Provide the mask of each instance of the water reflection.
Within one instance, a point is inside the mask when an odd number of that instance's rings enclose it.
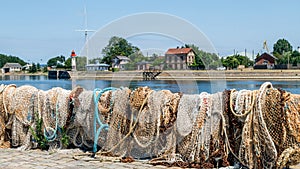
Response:
[[[71,90],[73,85],[77,86],[81,86],[88,90],[92,90],[96,88],[117,87],[128,87],[132,89],[142,86],[148,86],[155,90],[161,90],[165,89],[169,90],[173,92],[180,92],[188,94],[194,94],[202,92],[214,93],[219,91],[223,91],[226,89],[233,89],[240,90],[244,89],[253,90],[259,89],[261,85],[265,81],[256,81],[252,80],[246,81],[206,81],[184,80],[163,80],[151,81],[131,80],[133,81],[123,80],[114,81],[108,80],[91,80],[87,79],[59,80],[50,80],[45,76],[38,76],[32,75],[28,76],[10,75],[3,75],[5,76],[0,76],[1,84],[16,84],[17,86],[26,85],[30,85],[34,86],[39,89],[48,90],[54,87],[61,87],[65,89]],[[300,94],[300,81],[270,81],[275,88],[281,88],[289,92],[296,94]]]
[[[7,80],[5,81],[14,80],[12,81],[17,80],[48,80],[47,76],[41,75],[2,75],[1,77],[0,75],[0,80],[2,81]]]

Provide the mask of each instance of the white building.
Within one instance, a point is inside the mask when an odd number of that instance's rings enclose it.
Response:
[[[18,63],[6,63],[1,70],[2,70],[2,73],[17,72],[23,71],[22,70],[22,66]]]
[[[116,56],[113,61],[112,66],[114,68],[120,68],[118,69],[123,70],[125,69],[125,65],[131,61],[130,58],[129,58],[126,56]]]
[[[89,71],[108,71],[109,65],[108,64],[100,63],[101,64],[98,63],[96,64],[89,64],[86,66],[86,70]]]

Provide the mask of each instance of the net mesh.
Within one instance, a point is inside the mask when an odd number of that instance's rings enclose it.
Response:
[[[16,87],[17,86],[12,84],[10,85],[2,85],[4,84],[0,85],[0,148],[9,148],[10,146],[10,141],[9,143],[10,134],[6,131],[9,129],[11,129],[12,121],[12,112],[9,110],[11,110],[12,96]]]
[[[271,83],[263,83],[259,90],[228,90],[212,94],[203,92],[199,94],[190,95],[178,93],[173,93],[168,90],[155,91],[147,87],[140,87],[134,90],[127,88],[94,91],[89,91],[79,87],[71,91],[60,88],[53,88],[47,91],[39,90],[31,86],[0,85],[0,147],[7,147],[13,146],[25,150],[37,147],[37,140],[33,137],[42,118],[42,130],[50,149],[66,148],[63,140],[67,138],[69,145],[87,150],[91,150],[95,144],[98,151],[95,155],[104,156],[130,157],[140,159],[151,159],[150,164],[160,164],[172,166],[204,168],[225,167],[230,165],[243,166],[250,168],[282,168],[286,166],[294,165],[300,162],[300,105],[300,95],[292,94],[281,89],[274,89]],[[100,123],[96,123],[95,117],[99,117]],[[104,126],[108,124],[108,128],[101,128]],[[94,99],[99,95],[99,100]],[[94,131],[100,132],[99,136]]]
[[[70,95],[71,91],[70,90],[66,90],[59,87],[56,87],[46,91],[46,96],[44,100],[44,106],[43,113],[42,117],[44,125],[44,134],[48,141],[48,146],[49,144],[50,149],[59,149],[63,147],[62,139],[64,133],[62,132],[66,130],[66,125],[68,117],[70,113]]]
[[[12,136],[11,137],[12,142],[12,146],[21,146],[20,149],[24,150],[32,148],[32,144],[31,140],[32,134],[30,130],[29,129],[30,127],[34,130],[36,126],[35,119],[36,112],[37,113],[41,111],[37,109],[40,108],[40,97],[39,90],[34,87],[30,86],[22,86],[15,89],[11,105],[11,110],[10,110],[13,114]]]

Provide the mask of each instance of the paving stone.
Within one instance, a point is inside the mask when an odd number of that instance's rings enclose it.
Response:
[[[148,169],[152,168],[157,169],[165,169],[169,167],[163,166],[153,166],[147,163],[147,161],[136,161],[132,163],[110,162],[106,161],[102,162],[89,157],[84,160],[77,160],[73,159],[74,154],[83,153],[77,149],[72,150],[66,149],[68,150],[59,150],[55,152],[51,152],[36,150],[25,151],[21,151],[14,149],[0,149],[0,169],[14,169],[18,168],[33,169],[73,169],[83,168],[94,169],[98,168],[105,169],[113,169],[117,168],[126,169],[130,168],[131,169]],[[300,168],[300,166],[292,166],[291,169],[296,169]]]

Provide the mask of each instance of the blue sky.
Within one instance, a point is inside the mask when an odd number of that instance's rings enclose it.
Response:
[[[176,16],[185,20],[199,29],[211,42],[214,46],[217,52],[222,56],[233,54],[233,51],[243,52],[246,48],[250,54],[254,49],[255,53],[262,51],[263,41],[267,40],[269,49],[272,50],[274,44],[278,39],[283,38],[287,39],[295,49],[300,45],[300,1],[296,0],[267,0],[263,1],[255,0],[242,1],[234,0],[205,0],[189,0],[185,1],[181,0],[153,0],[149,1],[133,0],[111,0],[107,1],[93,0],[55,0],[37,1],[29,0],[25,1],[21,0],[12,0],[8,1],[0,0],[1,4],[0,13],[1,30],[0,33],[0,53],[19,57],[26,61],[45,63],[50,58],[60,55],[69,56],[72,49],[79,53],[82,49],[84,45],[84,34],[74,30],[84,29],[84,6],[86,5],[88,20],[88,29],[99,30],[122,17],[145,12],[159,12]],[[145,40],[148,36],[128,39],[133,45],[144,48],[152,48],[151,44]],[[166,40],[167,44],[165,50],[169,47],[176,47],[177,43],[171,40]],[[137,27],[142,23],[135,23]],[[90,33],[90,38],[94,35]],[[160,49],[164,50],[164,46]]]

